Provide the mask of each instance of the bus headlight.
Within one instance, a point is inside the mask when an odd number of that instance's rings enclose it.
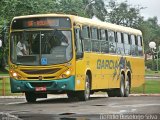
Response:
[[[17,79],[21,79],[21,77],[18,73],[14,71],[10,71],[10,75],[14,78]]]
[[[66,71],[62,74],[61,74],[60,78],[66,78],[70,76],[71,74],[71,70],[70,69]]]
[[[69,76],[71,73],[70,69],[69,71],[68,69],[65,74]]]
[[[19,75],[15,72],[13,72],[12,75],[13,77],[17,77]]]

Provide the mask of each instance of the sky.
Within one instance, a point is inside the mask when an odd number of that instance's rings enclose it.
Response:
[[[137,8],[139,4],[141,8],[142,7],[147,7],[145,9],[141,10],[141,15],[144,16],[145,19],[148,19],[146,18],[157,16],[159,25],[160,23],[160,0],[127,0],[128,2],[128,4],[130,4],[134,6],[137,6]],[[116,0],[120,2],[126,1],[124,0]]]

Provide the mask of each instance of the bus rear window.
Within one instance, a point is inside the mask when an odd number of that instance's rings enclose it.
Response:
[[[40,17],[36,18],[25,18],[17,19],[13,20],[11,27],[13,29],[20,29],[35,28],[71,28],[71,24],[70,19],[66,17],[67,18],[62,17],[64,18],[50,17]]]

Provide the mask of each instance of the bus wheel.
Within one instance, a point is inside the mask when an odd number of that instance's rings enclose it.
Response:
[[[36,102],[36,98],[37,100],[36,95],[37,94],[30,92],[26,92],[25,95],[27,102],[30,103]]]
[[[124,83],[125,79],[123,74],[121,74],[120,84],[120,88],[116,89],[118,88],[109,90],[108,89],[107,93],[109,97],[117,97],[115,96],[120,97],[124,97],[125,91],[125,84]]]
[[[127,75],[125,83],[125,88],[124,97],[128,97],[130,92],[130,86],[129,77]]]
[[[120,87],[117,92],[117,96],[120,97],[124,97],[125,91],[125,86],[124,82],[125,84],[125,79],[123,74],[121,74],[120,85]]]
[[[86,75],[85,86],[85,90],[84,91],[80,91],[78,94],[78,98],[83,101],[85,101],[89,99],[90,95],[90,81],[88,75]]]

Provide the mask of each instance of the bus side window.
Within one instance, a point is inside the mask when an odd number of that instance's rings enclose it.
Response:
[[[142,43],[142,37],[141,36],[137,36],[138,44],[138,54],[139,56],[143,56],[143,52]]]
[[[131,55],[131,50],[130,43],[130,39],[128,38],[130,38],[128,34],[126,33],[124,33],[123,36],[124,40],[125,54],[127,55]]]
[[[136,35],[135,37],[135,46],[136,56],[138,56],[138,39]]]
[[[82,53],[83,55],[83,51],[82,42],[80,36],[80,28],[76,28],[74,29],[75,35],[75,41],[76,53],[76,57],[78,54],[78,58],[76,59],[81,58],[83,57]]]
[[[117,34],[117,54],[125,55],[124,54],[124,45],[122,40],[123,38],[122,39],[122,34],[119,32],[117,32],[116,36]]]
[[[137,55],[137,51],[136,40],[136,36],[134,35],[130,35],[131,43],[131,55],[136,56]]]
[[[90,30],[88,26],[83,26],[82,29],[83,43],[84,47],[84,51],[91,51],[91,45],[90,34]]]
[[[116,53],[116,46],[115,37],[115,33],[112,31],[108,31],[108,35],[109,45],[109,52],[112,53]]]
[[[107,30],[102,30],[104,29],[100,30],[100,35],[101,37],[100,38],[101,42],[100,40],[101,44],[101,52],[104,53],[109,53],[109,46],[108,39]]]
[[[89,27],[87,26],[83,26],[82,28],[82,32],[83,38],[87,38],[86,39],[90,38],[90,36]]]
[[[98,37],[98,33],[99,33],[97,28],[91,28],[91,36],[92,50],[94,52],[100,52],[100,43]]]
[[[106,40],[106,34],[104,29],[100,29],[99,32],[100,30],[100,40]]]

